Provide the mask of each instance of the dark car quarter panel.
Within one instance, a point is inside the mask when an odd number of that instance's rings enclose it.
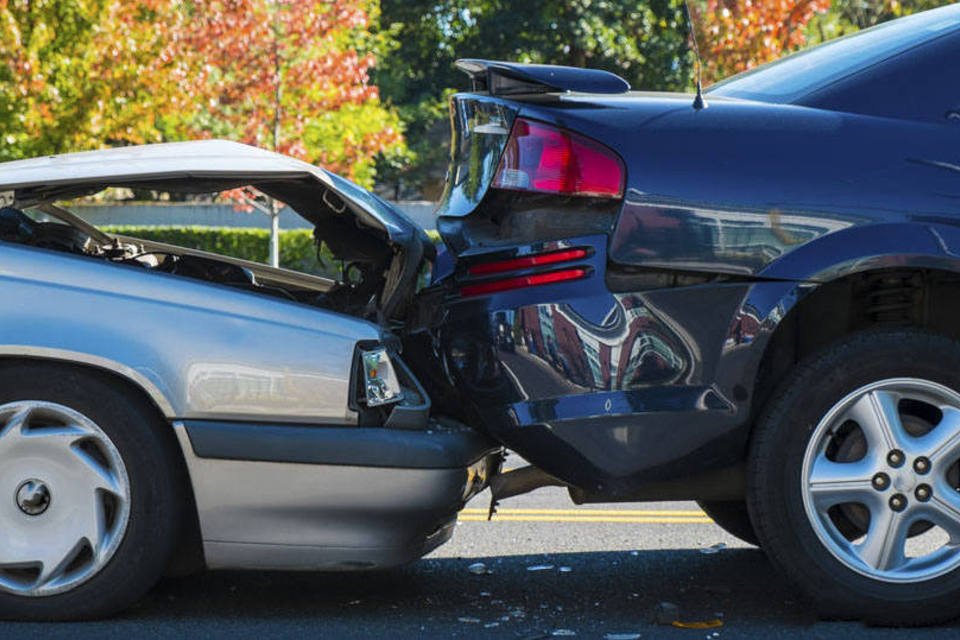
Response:
[[[754,415],[757,375],[772,335],[794,306],[824,283],[858,272],[907,266],[960,272],[960,254],[955,253],[960,215],[960,129],[953,122],[922,123],[731,99],[708,99],[708,109],[694,111],[690,95],[632,94],[621,97],[569,96],[554,101],[504,102],[502,110],[584,134],[615,150],[627,163],[626,195],[612,215],[576,198],[547,198],[533,208],[548,224],[525,228],[520,214],[510,212],[509,231],[497,236],[495,206],[516,208],[537,197],[475,187],[475,214],[442,207],[438,227],[460,262],[450,279],[463,287],[470,264],[567,247],[589,247],[587,279],[474,297],[452,296],[441,340],[447,365],[464,401],[493,435],[547,472],[572,486],[580,499],[630,499],[655,486],[662,497],[670,480],[697,478],[675,497],[734,499],[743,491],[740,471]],[[559,230],[549,228],[549,208],[556,210]],[[498,99],[483,96],[485,108]],[[487,175],[496,165],[486,158]]]

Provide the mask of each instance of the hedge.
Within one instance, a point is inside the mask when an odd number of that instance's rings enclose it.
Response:
[[[267,262],[269,254],[269,229],[192,226],[106,226],[102,229],[107,232],[170,244],[263,263]],[[280,230],[280,263],[282,267],[302,272],[335,277],[339,276],[339,265],[325,246],[319,255],[313,240],[312,230]],[[441,239],[435,230],[430,230],[426,233],[436,243]]]
[[[191,226],[106,226],[102,229],[107,232],[160,242],[263,263],[268,262],[270,233],[267,229]],[[280,263],[282,267],[302,272],[323,275],[337,275],[339,270],[332,255],[325,249],[319,254],[323,262],[319,261],[311,230],[310,229],[280,230]]]

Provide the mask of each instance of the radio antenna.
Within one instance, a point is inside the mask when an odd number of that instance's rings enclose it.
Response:
[[[694,110],[702,110],[708,106],[704,99],[702,89],[702,62],[699,50],[695,26],[690,8],[689,0],[684,0],[684,6],[685,14],[692,43],[695,60],[696,93],[693,104]]]

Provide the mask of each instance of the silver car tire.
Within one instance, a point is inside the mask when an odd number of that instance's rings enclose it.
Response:
[[[179,537],[184,488],[172,433],[153,407],[132,391],[100,371],[41,362],[21,361],[16,363],[0,362],[0,527],[0,618],[28,620],[90,619],[112,614],[140,598],[161,577]]]
[[[789,374],[763,410],[753,434],[748,463],[748,509],[764,552],[825,618],[862,619],[872,624],[921,625],[947,621],[960,615],[960,391],[960,342],[915,330],[876,330],[850,336],[804,361]]]

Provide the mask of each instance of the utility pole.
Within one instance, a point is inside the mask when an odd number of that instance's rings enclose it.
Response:
[[[275,91],[275,96],[273,132],[273,150],[279,153],[281,129],[282,70],[280,55],[280,35],[279,12],[282,8],[282,0],[274,0],[272,14],[273,56]],[[271,225],[270,230],[269,262],[272,267],[279,267],[280,204],[274,199],[270,197],[269,204]]]

